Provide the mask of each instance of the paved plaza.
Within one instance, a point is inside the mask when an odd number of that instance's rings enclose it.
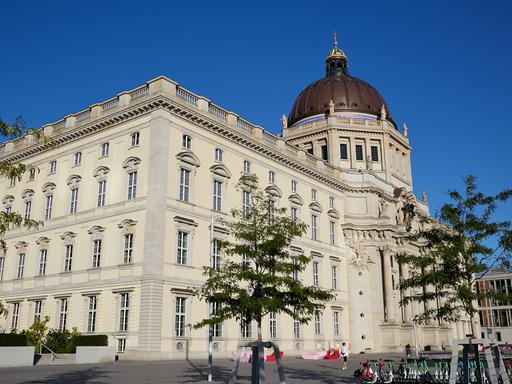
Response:
[[[38,383],[51,384],[83,383],[100,384],[122,384],[141,383],[146,384],[207,383],[207,360],[189,360],[187,361],[129,362],[120,362],[105,364],[61,365],[46,365],[29,367],[7,368],[0,369],[0,384],[34,384]],[[353,383],[353,373],[363,360],[374,358],[378,355],[351,355],[348,370],[341,371],[341,360],[304,360],[293,357],[283,358],[287,384],[302,383]],[[225,360],[215,360],[214,365],[214,383],[226,383],[233,365],[233,361]],[[267,384],[279,383],[276,366],[272,361],[266,364]],[[241,364],[237,383],[250,383],[250,364]],[[400,356],[396,354],[388,355],[384,357],[399,360]]]

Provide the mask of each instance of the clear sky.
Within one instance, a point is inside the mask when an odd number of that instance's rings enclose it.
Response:
[[[510,151],[512,144],[512,28],[510,20],[512,1],[363,1],[216,1],[47,1],[5,0],[1,4],[0,61],[0,118],[10,122],[21,113],[30,127],[39,127],[162,74],[275,133],[280,131],[280,116],[287,113],[300,90],[324,74],[324,59],[332,44],[332,34],[336,29],[341,47],[349,57],[350,73],[371,83],[383,95],[397,124],[407,121],[412,147],[414,190],[419,197],[424,188],[428,193],[432,214],[447,199],[446,190],[459,186],[462,177],[470,173],[478,176],[482,189],[490,193],[512,186]],[[512,216],[510,203],[505,216]]]

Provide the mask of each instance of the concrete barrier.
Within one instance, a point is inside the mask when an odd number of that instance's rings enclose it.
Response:
[[[30,366],[34,365],[34,360],[35,346],[14,346],[12,347],[0,347],[0,367],[26,366]]]
[[[115,347],[103,346],[76,346],[76,355],[75,362],[79,364],[88,363],[94,363],[115,362],[115,357],[116,351]]]

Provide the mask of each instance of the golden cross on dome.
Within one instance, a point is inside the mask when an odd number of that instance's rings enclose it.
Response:
[[[334,48],[336,49],[338,48],[337,35],[335,30],[333,34],[334,38]]]

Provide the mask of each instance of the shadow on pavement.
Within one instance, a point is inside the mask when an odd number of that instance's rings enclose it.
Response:
[[[109,376],[101,369],[93,368],[89,369],[77,371],[57,373],[50,376],[44,377],[40,377],[34,380],[29,381],[25,381],[25,384],[69,384],[83,383],[100,384],[109,384],[111,381]]]

